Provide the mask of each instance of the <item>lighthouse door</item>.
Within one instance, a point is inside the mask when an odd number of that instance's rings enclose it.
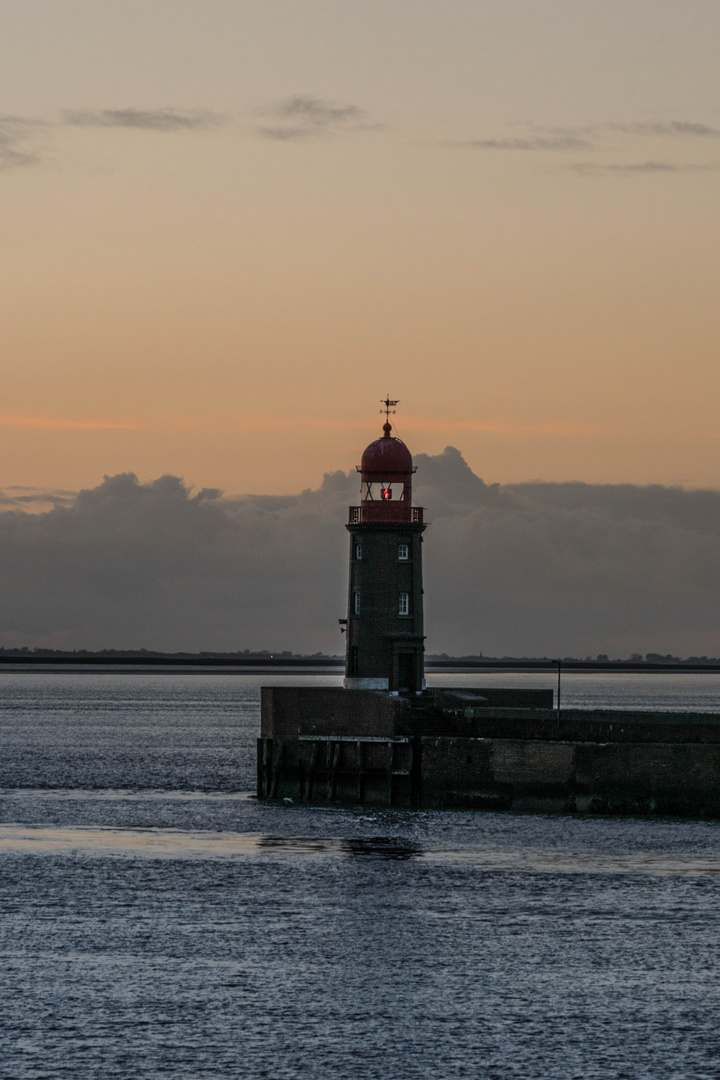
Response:
[[[398,657],[398,690],[401,692],[409,692],[415,690],[415,656],[411,653],[400,653]]]

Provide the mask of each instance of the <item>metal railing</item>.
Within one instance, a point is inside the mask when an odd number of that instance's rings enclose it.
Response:
[[[348,524],[359,524],[362,520],[362,507],[358,506],[349,506]],[[423,507],[410,507],[410,522],[423,524]],[[398,506],[396,502],[393,506]]]

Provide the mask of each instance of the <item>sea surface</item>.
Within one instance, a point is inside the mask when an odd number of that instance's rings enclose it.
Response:
[[[260,686],[292,681],[337,686],[338,676],[61,672],[0,672],[0,1079],[5,1080],[124,1080],[226,1078],[353,1080],[461,1077],[534,1080],[696,1080],[720,1077],[720,823],[516,815],[508,813],[372,811],[261,805],[253,797]],[[563,705],[674,708],[720,712],[720,675],[568,674],[563,681]],[[555,685],[553,674],[431,676],[435,685]]]

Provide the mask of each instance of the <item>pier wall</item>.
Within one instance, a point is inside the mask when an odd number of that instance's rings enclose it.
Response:
[[[527,707],[529,702],[547,706],[547,691],[517,692],[544,696],[515,698],[517,705],[490,706],[492,691],[432,690],[420,700],[374,691],[282,687],[263,691],[262,730],[258,745],[258,795],[262,798],[337,804],[601,814],[653,815],[720,818],[720,714],[603,710],[564,710],[559,714],[547,707]]]

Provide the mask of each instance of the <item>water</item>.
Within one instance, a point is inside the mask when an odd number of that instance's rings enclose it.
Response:
[[[719,992],[717,966],[720,823],[587,819],[452,812],[422,813],[263,806],[251,797],[260,685],[283,681],[280,676],[77,674],[4,673],[0,678],[0,1070],[1,1080],[243,1077],[280,1079],[469,1078],[606,1079],[720,1078]],[[720,710],[720,679],[713,675],[620,675],[569,675],[562,686],[565,704]],[[436,676],[433,683],[543,686],[553,675]],[[313,682],[337,685],[337,676],[313,677]]]

